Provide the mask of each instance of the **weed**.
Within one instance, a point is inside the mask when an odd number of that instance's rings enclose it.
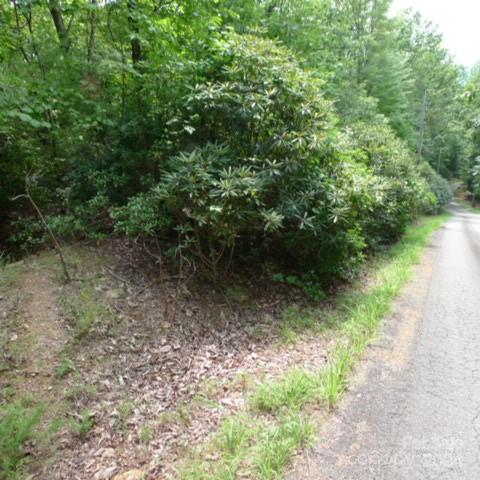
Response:
[[[121,430],[126,430],[127,426],[127,421],[131,416],[133,412],[134,406],[133,401],[126,399],[117,406],[116,410],[118,414],[117,419],[117,427]]]
[[[280,326],[280,337],[284,342],[291,343],[296,341],[301,333],[308,331],[317,332],[321,330],[323,324],[322,320],[323,316],[319,310],[302,310],[296,306],[287,307],[282,314],[282,320]]]
[[[9,288],[18,285],[21,275],[25,267],[24,263],[20,261],[21,262],[0,264],[0,288]]]
[[[96,395],[97,391],[95,385],[77,384],[67,389],[65,393],[65,398],[70,401],[77,403],[85,402],[93,399]]]
[[[326,297],[321,285],[321,279],[319,275],[314,272],[310,272],[300,276],[294,275],[286,275],[279,273],[273,275],[273,280],[280,283],[285,283],[296,287],[302,289],[307,296],[316,301],[319,302],[323,301]]]
[[[247,288],[239,285],[231,285],[226,287],[225,294],[228,300],[234,303],[246,305],[245,304],[249,304],[251,296]]]
[[[0,473],[3,478],[18,478],[24,463],[25,455],[23,448],[24,443],[32,437],[42,417],[46,407],[43,405],[32,407],[26,406],[22,403],[14,403],[0,409]]]
[[[306,402],[313,400],[320,391],[320,384],[318,376],[299,369],[295,369],[290,371],[279,380],[274,380],[260,385],[251,397],[251,404],[254,409],[263,412],[277,412],[282,409],[298,411]]]
[[[184,463],[181,469],[181,480],[235,480],[236,478],[245,476],[241,470],[246,462],[248,456],[252,457],[253,453],[251,450],[251,439],[257,435],[259,430],[258,423],[253,422],[251,418],[246,414],[238,414],[223,421],[219,431],[209,448],[208,454],[213,455],[219,458],[219,462],[215,464],[211,464],[200,459],[191,459]],[[200,454],[207,453],[202,451]]]
[[[176,408],[175,412],[176,422],[186,427],[190,426],[191,424],[192,411],[190,406],[186,404],[181,404]]]
[[[157,422],[160,427],[169,425],[177,423],[179,418],[177,412],[175,411],[164,411],[166,412],[162,412],[158,415]]]
[[[206,379],[199,384],[197,393],[192,398],[195,404],[212,408],[217,408],[219,404],[215,397],[217,397],[219,393],[223,391],[222,387],[222,383],[220,380],[212,379]],[[181,409],[186,406],[180,406]]]
[[[322,371],[320,379],[321,383],[322,396],[326,401],[329,408],[333,407],[344,392],[348,374],[353,365],[355,358],[349,348],[341,348],[333,355],[333,359],[328,364],[326,368]]]
[[[211,468],[210,463],[206,462],[190,461],[192,462],[187,462],[181,466],[180,471],[180,476],[181,480],[234,480],[235,476],[224,476],[223,479],[211,473]],[[221,468],[220,466],[217,468]]]
[[[3,386],[1,393],[0,401],[4,400],[9,400],[13,398],[15,394],[15,389],[13,386],[9,385],[8,385],[4,387]]]
[[[55,374],[57,378],[63,378],[65,377],[75,370],[75,366],[72,360],[68,359],[69,358],[64,358],[58,366],[55,371]]]
[[[228,418],[222,424],[219,435],[217,438],[217,443],[221,450],[231,456],[236,455],[240,449],[244,448],[251,437],[253,433],[252,427],[248,425],[248,417],[240,415]]]
[[[2,249],[1,251],[0,249],[0,269],[5,267],[9,262],[9,258],[7,252]]]
[[[249,325],[245,326],[245,330],[248,334],[250,336],[255,340],[261,340],[265,335],[265,331],[263,326],[259,324],[251,324],[253,325]]]
[[[203,406],[205,407],[214,409],[219,407],[219,403],[218,400],[209,398],[208,396],[202,395],[197,394],[192,397],[192,402],[196,405]]]
[[[48,426],[45,439],[47,442],[51,440],[54,435],[58,432],[66,425],[65,418],[60,416],[56,416],[58,417],[53,418],[51,422]]]
[[[105,304],[99,301],[97,293],[91,285],[87,285],[82,287],[78,293],[74,296],[63,296],[63,304],[67,315],[73,320],[75,331],[75,337],[80,338],[88,334],[95,323],[107,321],[112,317],[112,313],[109,307]]]
[[[244,371],[241,371],[238,375],[236,381],[242,392],[244,392],[244,393],[248,391],[252,383],[252,378],[250,374]]]
[[[174,424],[179,425],[184,427],[188,427],[191,423],[192,409],[191,405],[184,404],[180,404],[173,410],[167,411],[160,413],[157,419],[157,424],[160,426],[165,426]]]
[[[94,416],[89,410],[85,410],[80,413],[76,419],[71,418],[68,424],[71,431],[81,439],[83,440],[94,425]]]
[[[213,397],[218,394],[219,391],[221,391],[222,383],[219,379],[206,379],[201,382],[198,388],[199,394],[203,396],[209,397]]]
[[[259,478],[263,480],[270,480],[277,479],[289,462],[294,452],[298,449],[306,446],[314,439],[314,430],[313,425],[300,415],[291,415],[280,419],[279,425],[273,426],[264,433],[258,445],[255,463]]]
[[[153,439],[154,437],[155,431],[153,427],[148,425],[145,425],[140,428],[139,433],[139,439],[141,443],[146,444],[150,443]]]
[[[131,415],[133,411],[133,402],[129,400],[124,400],[126,401],[121,402],[117,408],[118,414],[119,412],[119,417],[124,421],[128,420],[128,419]]]

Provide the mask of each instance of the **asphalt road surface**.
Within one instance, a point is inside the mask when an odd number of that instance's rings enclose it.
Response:
[[[480,480],[480,216],[453,205],[451,218],[435,236],[416,271],[415,278],[397,304],[395,312],[387,322],[381,339],[373,346],[360,366],[356,379],[336,412],[323,423],[318,442],[306,458],[299,460],[287,478],[293,480]]]

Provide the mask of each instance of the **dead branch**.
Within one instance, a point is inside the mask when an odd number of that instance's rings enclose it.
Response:
[[[42,223],[45,229],[49,235],[51,239],[55,249],[59,256],[63,271],[65,281],[68,283],[71,282],[71,278],[69,274],[68,270],[62,250],[58,241],[51,228],[45,218],[40,209],[32,197],[29,186],[29,181],[28,176],[25,182],[25,193],[17,196],[11,199],[14,201],[20,198],[26,198],[30,203],[36,212]]]

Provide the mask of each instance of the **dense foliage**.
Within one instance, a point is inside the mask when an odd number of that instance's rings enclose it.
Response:
[[[417,16],[388,17],[389,0],[218,0],[185,0],[181,1],[121,0],[111,2],[55,0],[0,0],[1,27],[0,40],[0,239],[6,247],[28,249],[44,241],[44,231],[29,203],[11,199],[24,192],[26,180],[34,199],[59,237],[97,237],[113,234],[153,239],[171,254],[181,256],[214,276],[230,267],[235,260],[267,256],[326,279],[351,276],[369,251],[396,239],[418,212],[434,212],[450,201],[450,189],[445,179],[469,171],[475,137],[463,129],[466,104],[476,101],[472,86],[468,101],[463,86],[464,71],[452,62],[433,28]]]
[[[472,73],[466,86],[463,98],[463,110],[465,114],[465,131],[468,136],[469,146],[467,157],[467,161],[462,165],[461,177],[471,195],[472,204],[475,204],[480,198],[480,70],[477,66]]]

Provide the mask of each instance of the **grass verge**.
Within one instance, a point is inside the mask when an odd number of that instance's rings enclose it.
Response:
[[[335,338],[335,345],[330,353],[326,367],[318,372],[310,372],[299,368],[286,372],[283,376],[260,384],[246,392],[246,406],[242,414],[226,418],[215,437],[207,444],[192,452],[180,471],[180,477],[184,480],[232,480],[236,478],[252,478],[260,480],[271,480],[281,478],[294,453],[306,447],[314,437],[314,427],[308,419],[308,410],[312,408],[332,409],[344,393],[351,372],[356,362],[377,333],[379,324],[390,312],[394,301],[411,278],[414,266],[419,260],[432,235],[447,219],[448,214],[432,217],[427,217],[409,228],[401,240],[373,262],[369,276],[371,280],[368,287],[354,286],[336,299],[336,309],[327,312],[320,308],[304,312],[298,309],[288,311],[285,317],[285,327],[282,334],[291,339],[305,328],[321,335],[326,331]]]

